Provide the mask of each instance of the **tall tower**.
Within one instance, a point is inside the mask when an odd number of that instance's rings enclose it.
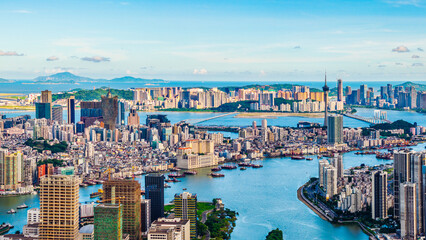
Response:
[[[118,97],[116,96],[113,97],[110,90],[109,90],[107,95],[101,97],[101,101],[102,115],[106,130],[114,130],[116,125],[116,122],[118,114]]]
[[[342,79],[338,79],[338,94],[337,98],[338,96],[338,101],[343,101],[343,88]]]
[[[151,200],[151,221],[155,221],[159,218],[164,217],[164,175],[158,174],[150,174],[145,176],[145,198]]]
[[[75,96],[70,96],[67,101],[67,115],[68,119],[67,123],[70,124],[75,124]]]
[[[372,174],[372,219],[383,219],[387,218],[387,173],[383,171],[377,171]]]
[[[122,208],[121,204],[100,204],[94,207],[94,240],[123,240],[122,235],[123,231],[122,226],[123,222],[122,215]]]
[[[406,240],[416,239],[418,233],[417,216],[416,187],[416,183],[410,183],[406,182],[401,184],[400,189],[400,215],[401,235],[402,239]]]
[[[40,183],[40,227],[39,240],[73,240],[78,238],[79,232],[79,182],[78,177],[61,175],[53,175],[49,176],[42,176]]]
[[[325,75],[325,85],[323,87],[324,96],[325,104],[325,109],[324,122],[324,126],[327,127],[327,123],[328,119],[327,120],[328,114],[328,99],[329,87],[327,85],[326,72]]]
[[[343,117],[340,115],[329,115],[327,121],[327,125],[328,123],[327,130],[327,142],[330,144],[339,144],[343,143]]]
[[[193,240],[197,237],[196,228],[197,230],[197,195],[186,192],[181,193],[183,194],[176,194],[174,198],[175,208],[175,216],[184,220],[190,220],[190,235]]]
[[[121,202],[123,208],[122,212],[123,212],[122,218],[123,224],[122,228],[124,233],[130,234],[130,240],[141,240],[141,186],[138,181],[132,180],[107,180],[103,185],[103,198],[105,202],[109,202],[113,204],[117,202],[116,198],[122,197]]]

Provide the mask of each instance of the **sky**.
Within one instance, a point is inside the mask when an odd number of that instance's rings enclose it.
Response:
[[[345,81],[426,81],[426,0],[368,0],[348,1],[298,0],[290,1],[268,0],[259,1],[249,0],[206,0],[104,1],[88,0],[59,1],[1,0],[0,8],[0,78],[13,79],[29,79],[66,71],[82,76],[108,79],[125,76],[174,80],[209,81],[261,81],[306,82],[323,80],[325,70],[329,79],[341,78]]]

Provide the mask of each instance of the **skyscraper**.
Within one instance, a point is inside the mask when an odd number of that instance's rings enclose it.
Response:
[[[197,231],[196,233],[197,225],[197,195],[186,192],[181,193],[183,194],[175,194],[174,200],[175,206],[175,217],[180,218],[186,220],[190,220],[190,232],[191,238],[195,239],[197,236]]]
[[[411,153],[409,152],[402,151],[394,153],[394,187],[394,217],[399,219],[400,215],[400,184],[411,181],[410,163]]]
[[[63,120],[63,107],[60,105],[56,105],[52,107],[52,119],[53,121],[57,121],[58,123],[62,124]]]
[[[331,115],[329,116],[328,117],[327,136],[327,142],[330,144],[338,144],[343,143],[343,117],[340,115]]]
[[[125,105],[123,101],[118,101],[118,111],[116,123],[118,125],[125,125]]]
[[[372,174],[372,219],[383,219],[387,218],[387,173],[382,171],[377,171],[373,173]]]
[[[108,202],[114,204],[117,202],[116,198],[122,197],[120,201],[122,205],[123,209],[123,233],[129,234],[131,240],[137,240],[141,239],[141,187],[138,181],[130,180],[107,180],[103,185],[103,196],[104,202]]]
[[[344,174],[343,159],[342,155],[339,154],[338,156],[333,158],[333,166],[336,168],[337,172],[337,177],[338,179],[342,178]]]
[[[136,110],[136,109],[131,108],[129,113],[128,120],[128,125],[136,125],[136,126],[140,124],[140,118]]]
[[[324,96],[325,104],[325,109],[324,122],[324,126],[326,127],[329,125],[327,124],[328,118],[328,99],[329,88],[327,85],[326,73],[325,76],[325,85],[323,87]]]
[[[416,190],[416,183],[404,183],[400,185],[400,214],[401,236],[402,240],[413,240],[417,239],[417,228],[418,230],[417,221],[417,216],[416,211],[417,213]]]
[[[116,125],[116,121],[118,113],[118,97],[116,96],[113,97],[109,89],[107,96],[102,96],[101,102],[102,114],[103,119],[105,128],[108,130],[114,130]]]
[[[41,94],[41,102],[44,103],[52,103],[52,92],[48,90],[44,90],[46,91],[42,91]]]
[[[343,101],[343,88],[342,79],[338,79],[338,91],[337,100],[339,101]]]
[[[143,233],[147,232],[151,224],[151,200],[149,199],[141,199],[141,228]]]
[[[79,180],[76,176],[54,175],[49,176],[43,176],[40,181],[40,227],[39,240],[48,240],[50,239],[55,240],[74,240],[78,238],[79,220]]]
[[[122,233],[123,235],[123,221],[122,217],[123,211],[121,204],[100,204],[94,207],[94,240],[122,240],[123,238]]]
[[[80,119],[83,123],[84,121],[84,127],[86,128],[92,125],[96,121],[103,121],[102,114],[102,103],[100,102],[93,101],[89,102],[81,102],[80,105],[80,112],[81,110]]]
[[[36,118],[39,119],[43,118],[47,119],[51,119],[52,116],[51,103],[35,103],[36,111]]]
[[[367,85],[363,84],[360,87],[360,98],[361,104],[365,104],[367,101],[367,92],[368,88]]]
[[[263,143],[267,142],[268,138],[267,134],[268,132],[267,121],[266,119],[262,119],[262,123],[261,121],[262,126],[261,133],[262,141]]]
[[[75,124],[75,96],[70,96],[67,101],[67,120],[68,124]]]
[[[161,217],[164,217],[164,175],[158,174],[150,174],[145,176],[145,198],[151,200],[151,221],[154,221]]]

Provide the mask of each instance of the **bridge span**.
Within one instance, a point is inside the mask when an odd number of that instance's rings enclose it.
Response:
[[[351,114],[345,113],[347,114],[343,114],[344,116],[355,119],[372,124],[390,123],[392,123],[392,121],[385,119],[370,118],[359,116],[360,115]]]
[[[236,112],[231,112],[233,113],[228,113],[224,114],[211,117],[203,119],[190,119],[182,120],[186,122],[194,125],[199,123],[207,121],[218,118],[224,117],[230,115],[238,113]]]

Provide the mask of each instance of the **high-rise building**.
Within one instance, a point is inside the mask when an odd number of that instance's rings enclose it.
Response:
[[[123,218],[122,220],[123,210],[121,204],[100,204],[94,207],[94,240],[123,240]]]
[[[81,102],[80,105],[80,110],[81,112],[80,117],[80,121],[84,122],[84,127],[86,128],[92,125],[96,121],[103,121],[102,112],[102,103],[100,102],[93,101],[89,102]]]
[[[327,142],[330,144],[338,144],[343,143],[343,117],[340,115],[331,115],[329,116],[328,117],[327,136]]]
[[[410,165],[411,153],[409,152],[402,151],[398,152],[395,152],[394,155],[394,189],[394,217],[399,219],[400,215],[400,184],[411,181],[411,176]]]
[[[141,199],[141,228],[143,233],[146,233],[148,230],[151,224],[151,200],[149,199]]]
[[[48,90],[44,90],[46,91],[42,91],[41,94],[41,102],[44,103],[52,103],[52,92]]]
[[[367,93],[368,89],[367,85],[363,84],[360,87],[360,98],[361,104],[365,104],[367,101]]]
[[[164,217],[164,175],[160,174],[150,174],[145,176],[145,198],[151,200],[151,221],[155,221],[159,218]]]
[[[39,119],[45,118],[46,119],[51,119],[52,116],[51,103],[35,103],[36,111],[36,118]]]
[[[74,240],[78,238],[79,231],[79,179],[75,176],[52,175],[50,176],[43,176],[40,181],[40,228],[39,239],[42,240]]]
[[[52,108],[52,119],[53,121],[57,121],[58,123],[62,124],[63,120],[63,107],[60,105],[54,105]]]
[[[336,169],[337,173],[337,177],[338,179],[342,178],[344,174],[343,159],[342,155],[339,154],[338,156],[334,157],[332,161],[333,165]]]
[[[102,96],[101,104],[102,110],[102,115],[104,123],[105,128],[108,130],[114,130],[115,128],[117,118],[118,114],[118,97],[116,96],[113,97],[110,91],[109,90],[107,96]]]
[[[128,120],[128,125],[136,125],[136,126],[140,124],[140,118],[136,110],[136,109],[131,108],[129,113]]]
[[[118,101],[118,111],[116,123],[118,125],[123,125],[124,127],[125,123],[125,105],[123,101]]]
[[[67,120],[68,124],[75,124],[75,96],[70,96],[67,101]]]
[[[337,170],[334,166],[330,165],[324,167],[323,171],[324,177],[323,176],[324,185],[324,189],[326,194],[326,198],[329,199],[333,197],[333,196],[337,194]]]
[[[400,214],[401,236],[402,240],[413,240],[417,239],[418,230],[417,221],[417,213],[416,190],[416,183],[402,183],[400,186]]]
[[[324,122],[324,126],[327,127],[328,125],[328,99],[329,88],[327,85],[326,73],[325,75],[325,85],[323,87],[324,97],[325,105]]]
[[[148,240],[173,240],[177,239],[182,240],[190,240],[190,220],[185,220],[178,218],[161,218],[156,220],[152,223],[151,227],[148,232]]]
[[[383,171],[377,171],[372,173],[372,219],[383,219],[387,218],[387,173]]]
[[[191,238],[195,239],[197,236],[197,195],[186,192],[181,193],[183,194],[175,194],[174,198],[175,210],[175,217],[180,218],[186,220],[186,219],[190,220],[190,232]]]
[[[137,240],[141,239],[141,187],[138,181],[132,180],[109,180],[103,183],[103,196],[104,202],[114,204],[118,202],[117,198],[121,198],[120,202],[123,208],[123,233],[128,234],[131,240]]]
[[[338,91],[337,100],[339,101],[343,101],[343,88],[342,79],[338,79]]]

